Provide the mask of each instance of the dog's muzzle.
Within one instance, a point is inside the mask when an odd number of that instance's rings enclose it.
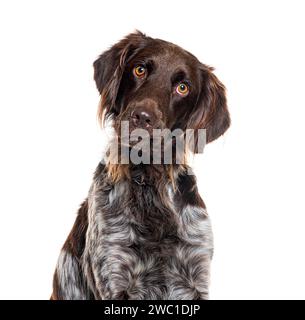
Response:
[[[162,119],[162,113],[159,109],[158,104],[155,100],[147,98],[143,100],[132,104],[127,108],[130,110],[129,117],[130,130],[137,129],[145,129],[151,134],[153,130],[161,127]]]

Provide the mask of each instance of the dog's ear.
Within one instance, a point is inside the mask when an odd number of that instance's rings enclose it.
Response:
[[[195,129],[195,152],[198,152],[198,148],[197,144],[198,140],[198,135],[196,138],[196,131],[199,129],[206,129],[206,143],[212,142],[220,136],[223,135],[230,125],[230,117],[227,106],[226,94],[224,85],[219,80],[212,71],[215,69],[202,64],[200,69],[201,75],[201,92],[200,92],[196,108],[190,118],[189,128]]]
[[[136,49],[142,48],[146,37],[143,33],[137,31],[137,32],[130,34],[99,56],[97,60],[93,63],[94,71],[94,78],[98,90],[101,95],[101,104],[99,112],[99,116],[103,118],[102,114],[107,117],[113,114],[117,114],[118,112],[115,105],[120,84],[126,63]]]

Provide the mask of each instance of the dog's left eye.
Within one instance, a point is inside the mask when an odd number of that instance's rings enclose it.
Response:
[[[146,74],[146,68],[144,67],[145,66],[140,65],[136,66],[133,70],[133,74],[136,76],[134,77],[140,78],[144,78]]]
[[[183,83],[180,83],[176,88],[176,93],[177,93],[182,96],[186,96],[189,92],[189,88],[187,84]]]

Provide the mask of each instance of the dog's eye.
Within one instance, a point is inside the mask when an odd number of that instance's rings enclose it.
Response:
[[[140,65],[136,66],[133,70],[133,74],[136,76],[134,77],[140,78],[144,78],[146,74],[146,68],[144,67],[145,66]]]
[[[177,93],[182,96],[186,96],[189,92],[189,88],[187,84],[183,83],[180,83],[176,88],[176,93]]]

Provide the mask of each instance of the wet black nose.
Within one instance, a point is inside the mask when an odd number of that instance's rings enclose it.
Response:
[[[156,122],[156,117],[153,111],[152,111],[145,107],[137,107],[136,109],[132,111],[131,116],[131,120],[133,124],[135,127],[146,128],[154,127],[154,126]]]

